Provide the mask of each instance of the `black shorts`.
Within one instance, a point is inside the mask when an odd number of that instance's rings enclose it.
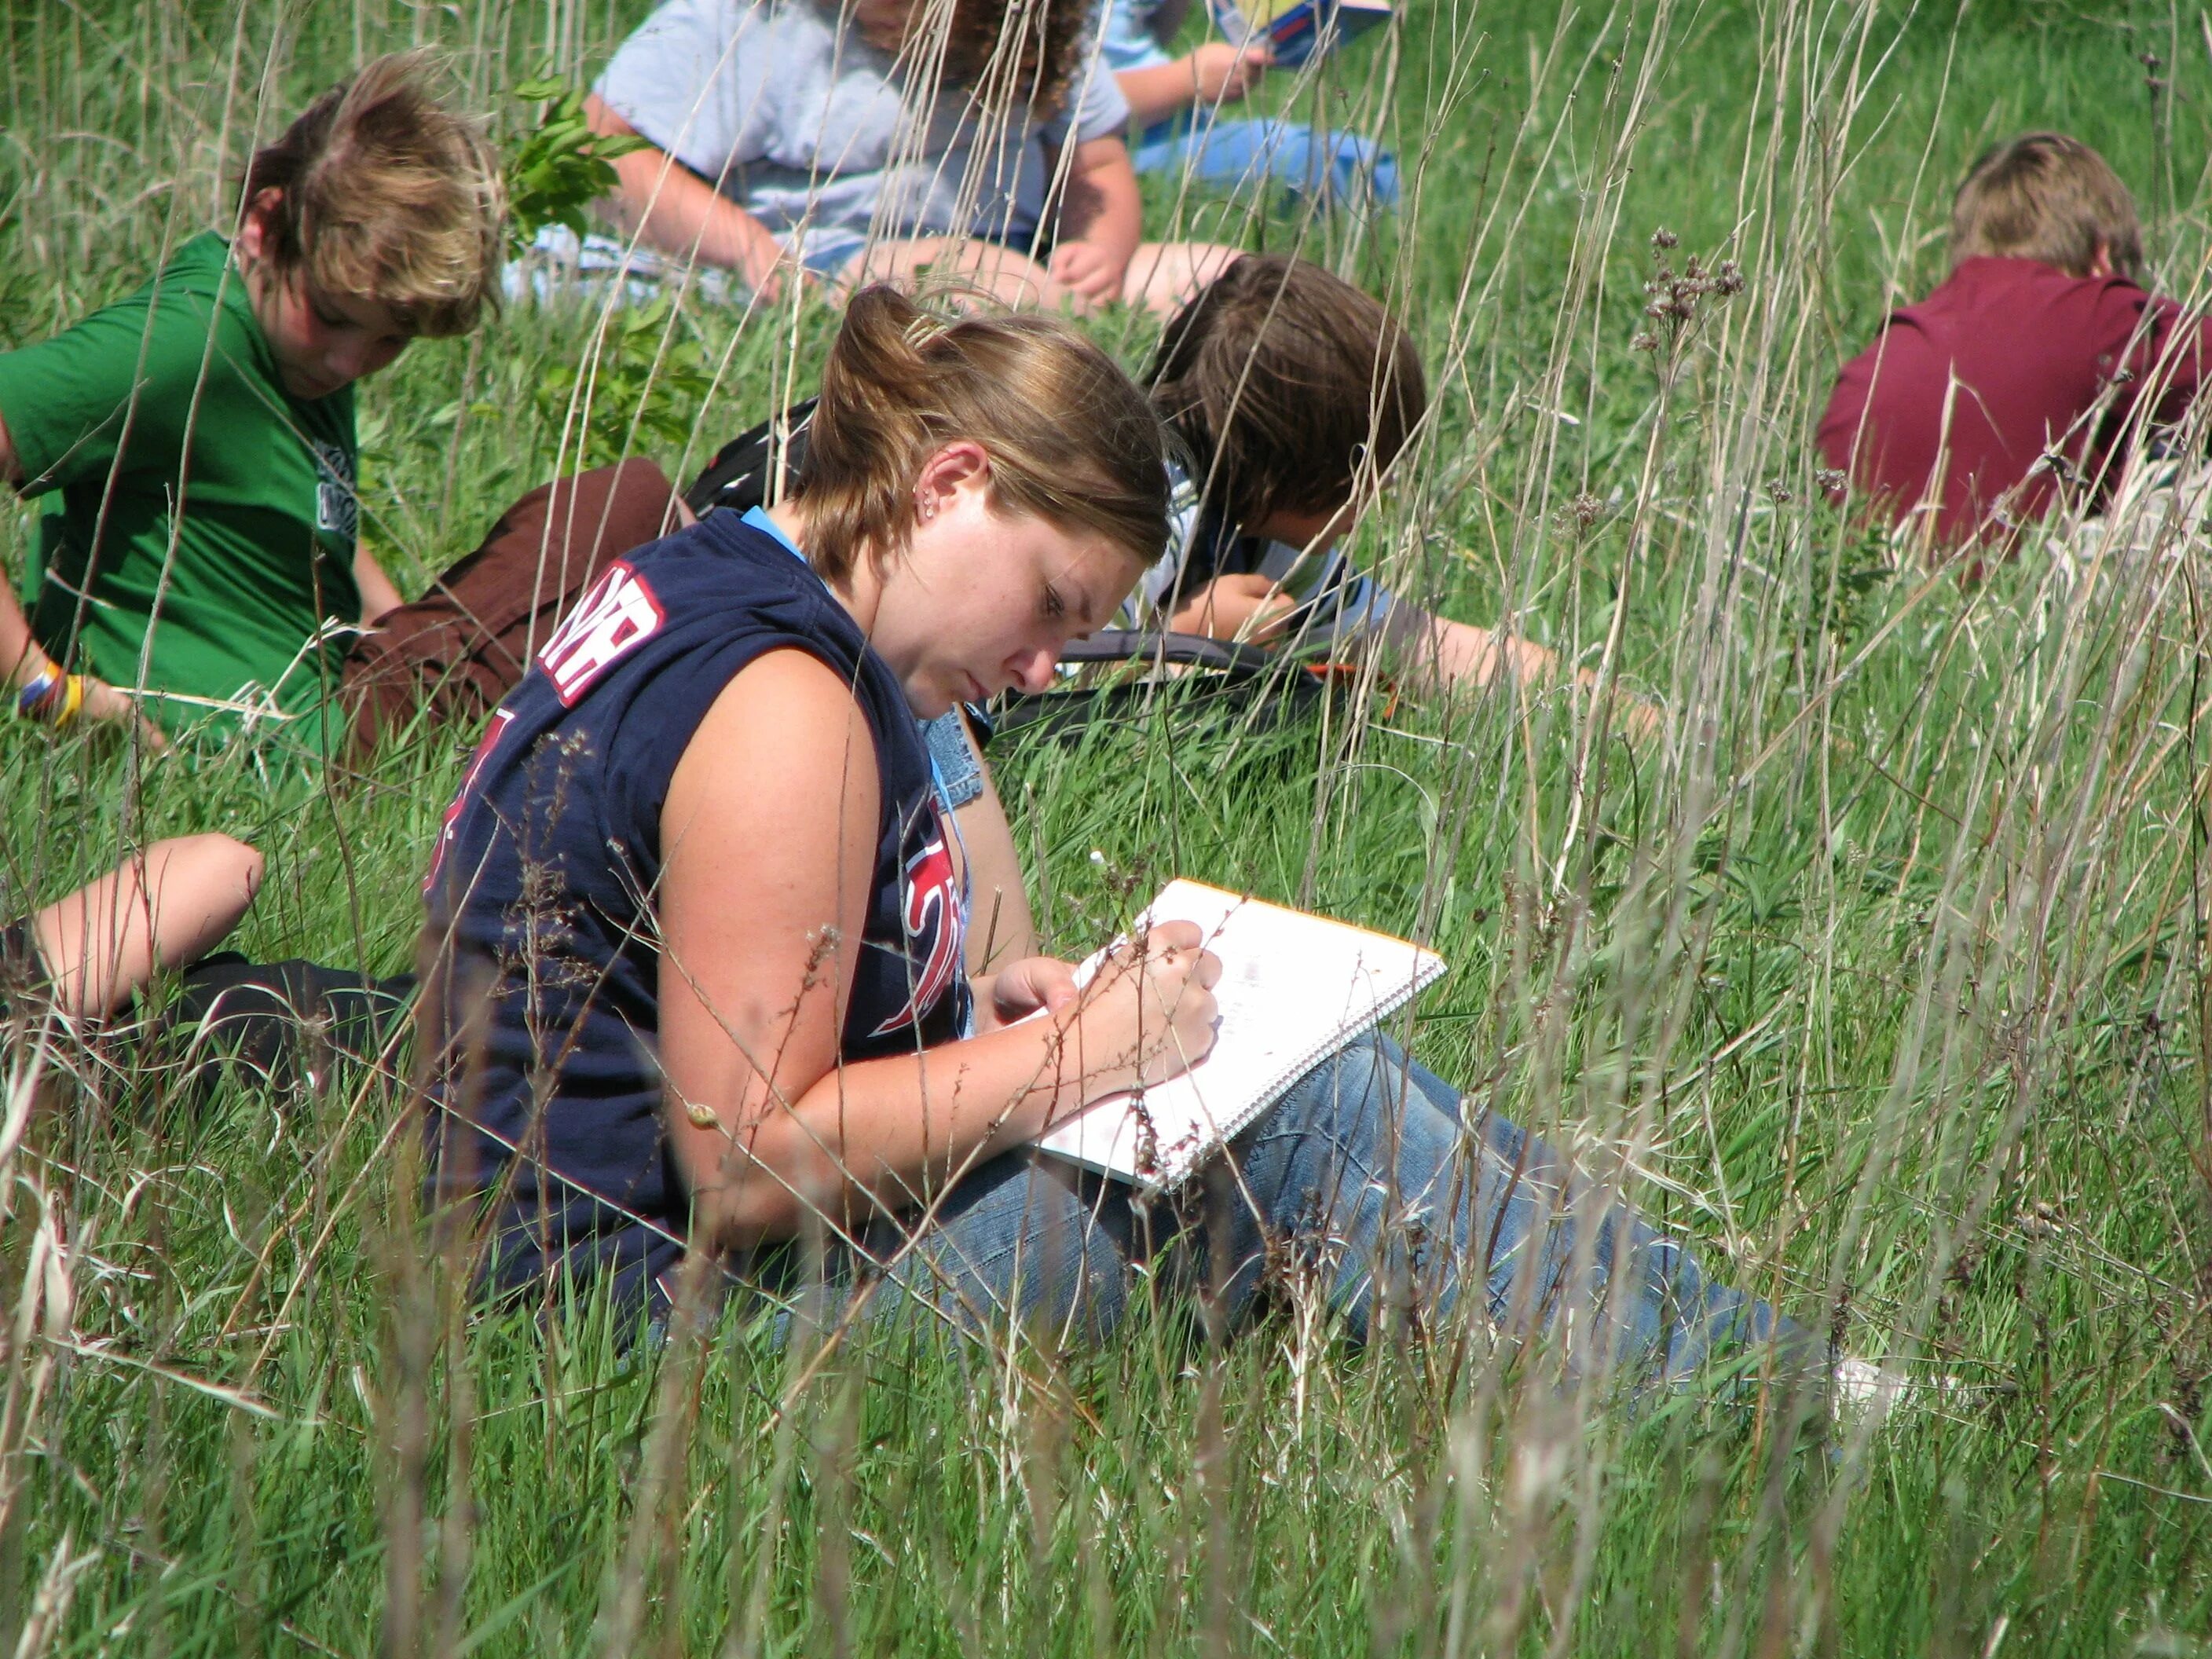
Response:
[[[51,981],[33,934],[31,917],[21,917],[0,927],[0,1021],[8,1018],[21,1002],[38,998],[51,990]]]

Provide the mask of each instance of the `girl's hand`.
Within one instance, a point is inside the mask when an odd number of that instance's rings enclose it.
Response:
[[[1083,1103],[1127,1088],[1149,1086],[1176,1076],[1205,1057],[1213,1045],[1218,1010],[1212,990],[1221,974],[1220,960],[1203,948],[1201,931],[1191,922],[1176,921],[1153,928],[1143,938],[1111,953],[1085,994],[1079,1018],[1066,1027],[1074,1060],[1083,1067]]]
[[[1006,1026],[1036,1012],[1059,1013],[1073,1007],[1080,999],[1073,965],[1060,959],[1039,957],[1017,960],[994,975],[975,980],[978,1035]]]
[[[1048,272],[1053,279],[1091,304],[1104,303],[1122,298],[1129,260],[1093,243],[1079,240],[1062,242],[1054,246],[1048,263]]]
[[[1201,106],[1243,100],[1257,86],[1271,62],[1271,50],[1265,43],[1248,45],[1241,48],[1221,40],[1199,46],[1186,60],[1192,78],[1194,102]]]
[[[1170,617],[1171,629],[1218,639],[1267,642],[1278,637],[1297,607],[1297,601],[1265,574],[1252,573],[1222,575],[1208,583]]]

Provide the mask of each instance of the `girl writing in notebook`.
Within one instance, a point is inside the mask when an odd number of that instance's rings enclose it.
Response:
[[[915,718],[1047,678],[1067,641],[1108,621],[1164,544],[1170,507],[1160,428],[1144,397],[1099,350],[1056,319],[993,315],[949,320],[878,287],[856,295],[830,353],[796,491],[773,509],[716,514],[612,565],[497,712],[452,808],[427,885],[434,977],[424,997],[438,1197],[483,1218],[486,1287],[525,1293],[598,1283],[629,1309],[658,1314],[690,1292],[881,1279],[873,1310],[932,1310],[969,1328],[1012,1316],[1100,1332],[1122,1313],[1142,1255],[1180,1229],[1188,1262],[1225,1264],[1231,1313],[1255,1298],[1264,1261],[1283,1249],[1331,1261],[1330,1299],[1358,1334],[1374,1316],[1376,1266],[1411,1255],[1442,1313],[1466,1285],[1500,1318],[1571,1318],[1578,1338],[1617,1332],[1607,1356],[1679,1373],[1720,1336],[1765,1337],[1778,1327],[1770,1310],[1709,1283],[1689,1259],[1614,1204],[1559,1209],[1548,1158],[1501,1122],[1467,1136],[1454,1093],[1377,1038],[1324,1061],[1231,1145],[1224,1201],[1140,1217],[1129,1193],[1030,1150],[1045,1127],[1108,1093],[1170,1078],[1208,1051],[1219,967],[1190,925],[1158,927],[1078,992],[1067,963],[1033,957],[971,982],[962,975],[964,883]],[[779,1241],[820,1241],[817,1261]]]

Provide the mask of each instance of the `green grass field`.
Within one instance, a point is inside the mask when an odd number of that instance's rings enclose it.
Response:
[[[343,1066],[320,1085],[193,1098],[117,1047],[10,1038],[0,1142],[0,1653],[1943,1654],[2212,1652],[2212,1142],[2207,1046],[2204,541],[2085,534],[2064,559],[2037,543],[1977,585],[1926,569],[1820,506],[1808,440],[1833,374],[1892,301],[1940,277],[1950,185],[1988,141],[2055,125],[2098,144],[2137,190],[2165,287],[2203,289],[2212,39],[2197,11],[2131,0],[1900,3],[1407,0],[1398,33],[1283,99],[1328,118],[1382,119],[1405,167],[1407,210],[1382,226],[1151,194],[1154,228],[1304,250],[1394,297],[1418,324],[1439,401],[1437,422],[1360,549],[1394,585],[1474,622],[1500,617],[1665,705],[1664,739],[1631,749],[1567,694],[1431,702],[1370,685],[1322,718],[1266,734],[1154,720],[995,756],[1051,944],[1080,955],[1169,873],[1185,873],[1431,939],[1455,967],[1411,1027],[1417,1050],[1479,1098],[1628,1176],[1638,1202],[1696,1239],[1718,1272],[1916,1382],[1889,1415],[1800,1423],[1778,1396],[1716,1391],[1625,1404],[1560,1390],[1455,1328],[1349,1348],[1300,1300],[1224,1342],[1169,1304],[1090,1351],[862,1340],[777,1352],[743,1321],[625,1365],[598,1319],[478,1318],[416,1238],[404,1091]],[[28,343],[137,283],[182,237],[213,222],[245,147],[365,53],[431,41],[507,138],[530,120],[507,89],[540,70],[591,74],[643,1],[0,0],[0,343]],[[365,521],[404,589],[468,549],[506,501],[566,465],[641,448],[681,477],[811,372],[826,321],[699,309],[610,335],[591,311],[516,307],[471,340],[421,344],[364,392]],[[160,761],[0,720],[0,911],[51,897],[154,835],[220,827],[264,848],[271,871],[240,948],[396,969],[411,956],[422,863],[468,732],[341,791],[267,753]],[[1748,279],[1653,352],[1635,349],[1660,227]],[[1140,368],[1148,325],[1113,317],[1100,337]],[[0,551],[15,568],[30,513],[0,507]]]

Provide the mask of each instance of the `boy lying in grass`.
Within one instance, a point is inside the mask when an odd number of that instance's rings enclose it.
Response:
[[[1951,222],[1952,274],[1923,300],[1892,313],[1872,345],[1842,368],[1816,437],[1826,463],[1893,520],[1925,525],[1938,544],[2002,538],[2051,511],[2063,483],[2101,501],[2136,426],[2178,422],[2212,367],[2212,320],[2192,317],[2139,285],[2143,254],[2136,206],[2127,189],[2094,149],[2065,135],[2038,131],[1994,147],[1977,161],[1955,194]]]
[[[1154,406],[1190,459],[1176,468],[1176,514],[1168,549],[1123,611],[1126,624],[1233,639],[1325,647],[1335,655],[1389,647],[1408,671],[1451,685],[1486,686],[1503,667],[1525,685],[1558,672],[1555,653],[1499,631],[1449,620],[1395,596],[1354,567],[1341,550],[1422,421],[1429,400],[1425,374],[1413,337],[1380,301],[1312,263],[1285,256],[1243,255],[1169,323],[1149,379]]]
[[[139,707],[166,731],[259,708],[300,719],[310,746],[328,746],[325,705],[345,647],[325,624],[370,622],[400,602],[392,585],[358,540],[354,381],[388,364],[418,335],[455,335],[472,327],[494,290],[501,255],[501,193],[494,155],[473,125],[441,107],[424,87],[424,61],[412,54],[379,59],[319,100],[247,167],[234,240],[207,233],[187,241],[148,287],[43,343],[0,356],[0,476],[27,495],[55,495],[27,584],[27,611],[0,584],[0,665],[21,714],[50,720],[130,720]]]
[[[1451,620],[1395,595],[1352,564],[1341,548],[1416,431],[1428,404],[1425,373],[1411,337],[1381,302],[1312,263],[1283,256],[1243,255],[1170,322],[1149,377],[1152,406],[1181,441],[1185,459],[1170,461],[1173,506],[1169,545],[1121,608],[1118,625],[1247,641],[1346,659],[1381,651],[1396,671],[1449,688],[1486,687],[1502,672],[1530,686],[1561,674],[1556,653],[1499,629]],[[1034,939],[1011,836],[956,712],[932,726],[929,737],[974,860],[977,933],[993,960],[1028,955]],[[1656,711],[1629,699],[1620,718],[1638,736],[1656,729]],[[1594,686],[1595,676],[1578,671],[1577,685]]]

